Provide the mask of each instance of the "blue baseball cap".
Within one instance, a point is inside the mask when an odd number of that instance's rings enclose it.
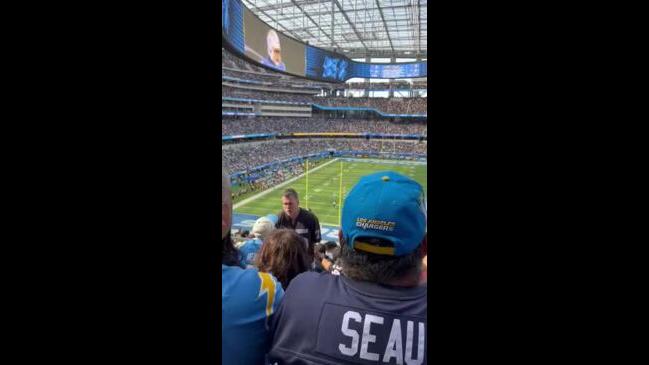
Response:
[[[414,180],[394,172],[385,171],[376,173],[362,177],[349,193],[343,206],[341,228],[345,242],[354,249],[382,255],[401,256],[411,253],[419,247],[426,233],[427,217],[425,195],[422,186]]]

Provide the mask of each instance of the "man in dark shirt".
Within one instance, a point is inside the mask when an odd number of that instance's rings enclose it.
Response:
[[[319,221],[315,214],[299,207],[299,200],[297,192],[293,189],[289,188],[282,194],[282,205],[283,209],[275,226],[278,229],[284,228],[294,230],[298,235],[304,239],[311,264],[313,261],[315,244],[321,242],[320,226]]]
[[[425,196],[421,185],[411,179],[393,172],[382,172],[363,177],[350,192],[343,206],[341,229],[339,235],[342,251],[337,263],[341,262],[342,274],[306,272],[294,278],[270,324],[272,340],[268,360],[272,365],[322,364],[427,364],[427,286],[419,284],[422,270],[422,259],[427,253]]]

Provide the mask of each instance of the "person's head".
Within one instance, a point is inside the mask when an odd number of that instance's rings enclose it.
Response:
[[[320,243],[316,244],[315,248],[316,254],[316,259],[321,259],[328,258],[332,262],[336,261],[336,260],[340,254],[340,247],[333,241],[326,241],[328,242]]]
[[[333,241],[328,241],[323,244],[324,248],[324,250],[323,255],[333,262],[339,257],[340,253],[340,247]]]
[[[316,264],[316,268],[321,268],[328,271],[340,255],[340,247],[333,241],[328,241],[323,243],[317,243],[314,248],[314,255]]]
[[[282,62],[281,59],[281,48],[280,41],[278,35],[275,30],[270,29],[267,34],[267,48],[268,54],[270,58],[274,64],[278,65]]]
[[[290,188],[285,190],[282,196],[282,202],[283,212],[288,215],[292,219],[298,218],[299,210],[299,200],[297,192],[294,189]]]
[[[251,233],[255,238],[259,238],[263,241],[267,235],[271,233],[274,229],[274,225],[272,221],[267,217],[260,217],[253,225]]]
[[[309,270],[309,261],[304,243],[300,236],[295,231],[287,229],[278,229],[270,233],[265,239],[256,259],[256,265],[260,271],[272,273],[282,284],[283,288],[286,289],[293,278],[299,274]]]
[[[416,286],[422,267],[422,259],[427,253],[427,245],[426,232],[427,216],[424,192],[420,184],[409,178],[393,172],[380,172],[363,177],[352,189],[345,200],[342,213],[342,224],[339,236],[342,249],[340,259],[344,275],[352,279],[393,285]]]

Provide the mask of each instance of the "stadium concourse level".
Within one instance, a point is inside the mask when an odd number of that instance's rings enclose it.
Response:
[[[282,90],[268,91],[259,91],[264,86],[258,86],[258,90],[254,90],[241,88],[232,87],[224,83],[222,86],[222,96],[227,97],[231,97],[251,99],[259,100],[280,101],[310,103],[314,103],[314,97],[306,94],[282,92]]]
[[[276,133],[285,134],[297,132],[307,133],[326,132],[371,133],[388,134],[405,134],[426,135],[427,125],[425,122],[393,122],[382,120],[326,119],[322,118],[293,118],[271,117],[237,118],[229,118],[223,117],[222,124],[222,136],[254,134],[259,133]]]
[[[314,139],[298,140],[292,139],[290,140],[274,140],[226,145],[222,145],[222,160],[226,168],[232,173],[245,171],[255,167],[296,157],[333,150],[340,151],[350,151],[404,153],[427,155],[427,143],[416,141],[391,141],[352,139]]]
[[[222,96],[248,99],[272,101],[297,102],[333,107],[354,107],[373,108],[385,113],[394,114],[427,114],[427,98],[393,98],[349,97],[329,97],[315,96],[302,93],[298,93],[282,92],[281,90],[269,91],[264,91],[233,87],[227,84],[222,85]]]
[[[384,90],[389,88],[390,83],[386,82],[360,82],[340,83],[320,81],[314,81],[296,77],[276,72],[251,64],[222,48],[222,75],[224,76],[276,83],[286,83],[295,84],[326,89],[357,89]],[[395,89],[423,88],[427,88],[427,79],[415,79],[413,83],[402,80],[393,80],[391,83]]]

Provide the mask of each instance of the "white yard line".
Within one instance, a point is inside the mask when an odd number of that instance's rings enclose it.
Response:
[[[275,190],[284,186],[304,176],[305,176],[306,172],[298,176],[288,180],[278,185],[273,188],[266,190],[260,193],[245,199],[233,205],[233,209],[239,208],[257,199],[270,193]],[[311,173],[320,169],[338,160],[338,157],[332,160],[314,168],[309,171]]]
[[[324,225],[332,227],[339,227],[339,225],[337,224],[333,224],[324,222],[320,222],[321,227],[322,226]]]

